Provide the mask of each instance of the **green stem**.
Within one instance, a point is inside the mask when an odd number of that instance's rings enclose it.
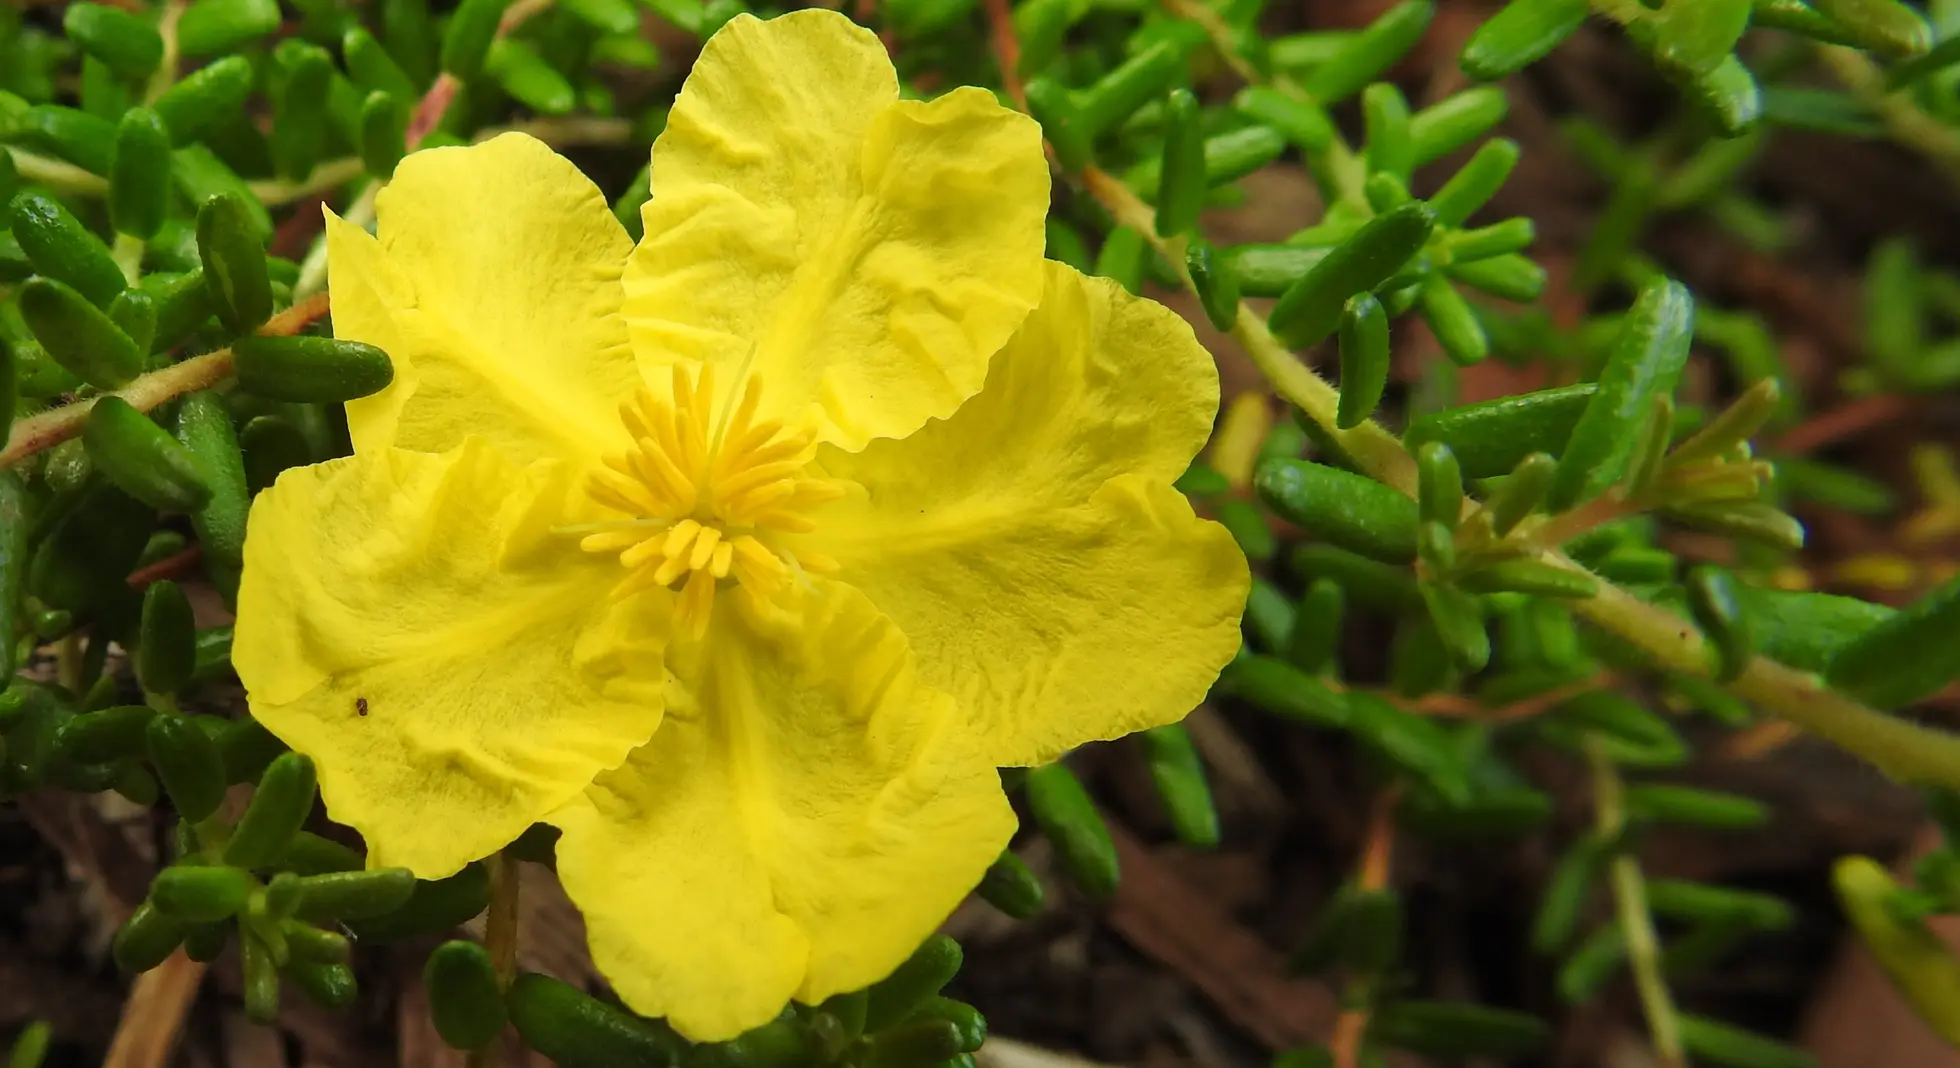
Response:
[[[112,257],[122,272],[129,285],[133,286],[140,280],[142,259],[145,251],[145,241],[132,235],[117,233],[112,249]]]
[[[78,631],[74,631],[62,637],[56,648],[56,667],[57,681],[79,699],[83,695],[82,691],[84,652],[82,634]]]
[[[163,43],[163,53],[157,69],[152,75],[145,89],[145,103],[152,103],[164,94],[176,81],[180,58],[179,25],[189,0],[166,0],[159,17],[157,28]]]
[[[1205,30],[1214,49],[1240,78],[1251,85],[1266,85],[1305,103],[1318,105],[1303,89],[1283,74],[1266,79],[1252,63],[1237,51],[1229,25],[1210,7],[1195,0],[1161,0],[1168,13],[1196,24]],[[1362,160],[1337,132],[1323,151],[1306,155],[1307,168],[1328,204],[1343,201],[1361,202],[1365,200],[1363,188],[1367,175]]]
[[[1637,857],[1622,848],[1609,862],[1609,875],[1619,923],[1627,950],[1629,964],[1659,1062],[1664,1068],[1680,1068],[1684,1063],[1678,1016],[1662,972],[1659,941],[1646,900],[1644,877]],[[1603,841],[1619,841],[1625,826],[1624,787],[1615,768],[1595,739],[1587,738],[1586,750],[1592,774],[1597,832]]]
[[[232,376],[234,362],[231,350],[227,348],[190,358],[142,376],[113,393],[140,411],[148,411],[177,396],[213,386]],[[8,467],[80,434],[99,396],[70,403],[15,422],[0,453],[0,470]],[[320,295],[311,299],[300,299],[259,328],[258,334],[269,336],[291,336],[328,311],[327,297]]]
[[[1818,49],[1818,54],[1840,83],[1878,116],[1893,139],[1927,157],[1951,180],[1960,183],[1960,135],[1918,107],[1909,94],[1892,92],[1887,89],[1882,70],[1861,52],[1840,46],[1825,46]]]
[[[64,161],[48,158],[15,146],[2,146],[12,158],[16,169],[25,180],[49,186],[59,191],[91,196],[107,195],[108,185],[106,179]]]
[[[304,180],[294,181],[280,179],[248,182],[248,188],[258,200],[269,206],[291,203],[316,194],[324,193],[359,178],[365,171],[364,163],[357,158],[350,157],[328,161],[317,166]]]

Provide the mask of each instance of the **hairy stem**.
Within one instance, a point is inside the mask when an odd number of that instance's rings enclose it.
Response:
[[[113,393],[140,411],[149,411],[172,398],[216,385],[232,375],[234,363],[231,350],[227,348],[198,356],[144,375]],[[99,396],[71,403],[14,423],[4,448],[0,450],[0,468],[6,468],[80,434]],[[263,336],[291,336],[328,312],[328,299],[323,293],[297,303],[272,318],[257,331]]]

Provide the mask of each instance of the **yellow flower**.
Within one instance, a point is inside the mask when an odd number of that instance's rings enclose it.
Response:
[[[977,89],[905,102],[877,39],[835,13],[812,9],[766,22],[739,16],[708,42],[654,150],[645,239],[635,247],[589,180],[539,142],[519,135],[411,156],[378,201],[378,235],[328,219],[335,332],[384,347],[397,368],[388,390],[347,406],[354,456],[288,472],[254,504],[233,654],[258,719],[317,763],[328,811],[366,836],[371,861],[438,878],[498,849],[539,819],[561,827],[557,871],[587,920],[594,958],[628,1004],[700,1040],[724,1039],[768,1020],[790,998],[813,1001],[875,982],[904,958],[975,884],[1015,823],[995,771],[1182,717],[1235,650],[1248,570],[1229,538],[1170,487],[1205,439],[1217,407],[1216,371],[1186,325],[1166,309],[1041,258],[1049,179],[1036,126]]]

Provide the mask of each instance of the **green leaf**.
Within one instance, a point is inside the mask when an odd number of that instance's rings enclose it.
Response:
[[[1240,91],[1234,101],[1234,108],[1251,119],[1276,130],[1290,143],[1308,153],[1323,153],[1331,143],[1335,133],[1332,121],[1324,110],[1317,105],[1266,86],[1250,86]]]
[[[148,725],[146,741],[148,753],[164,788],[180,816],[194,825],[210,816],[222,801],[226,785],[223,763],[216,745],[205,731],[189,720],[173,716],[158,716]]]
[[[1932,44],[1932,31],[1923,15],[1898,0],[1811,0],[1811,5],[1826,17],[1855,34],[1863,47],[1899,58],[1909,57],[1926,51]]]
[[[1504,8],[1481,25],[1470,37],[1460,58],[1460,65],[1467,74],[1481,80],[1495,80],[1509,75],[1542,58],[1583,24],[1589,12],[1588,0],[1511,0]]]
[[[1200,105],[1190,90],[1179,87],[1171,92],[1166,111],[1165,130],[1156,200],[1156,229],[1160,236],[1169,237],[1194,227],[1206,193],[1204,138]]]
[[[1607,923],[1595,929],[1565,961],[1557,972],[1556,983],[1561,1001],[1568,1005],[1579,1005],[1590,1001],[1626,960],[1626,950],[1624,938],[1617,923]]]
[[[1598,386],[1568,439],[1548,498],[1555,509],[1570,508],[1618,481],[1625,473],[1640,422],[1647,417],[1654,395],[1671,394],[1686,362],[1692,335],[1693,300],[1684,286],[1662,278],[1647,285],[1623,321],[1615,347],[1599,377]]]
[[[1386,313],[1372,293],[1359,293],[1345,301],[1338,332],[1338,348],[1340,359],[1340,396],[1336,422],[1340,429],[1349,429],[1367,421],[1378,405],[1387,385],[1390,369],[1389,327]]]
[[[191,512],[203,506],[212,497],[192,455],[152,420],[116,395],[101,397],[89,412],[82,439],[92,464],[126,493],[161,511]]]
[[[185,927],[179,920],[167,915],[147,901],[139,905],[116,934],[112,947],[112,954],[118,967],[127,972],[140,973],[161,965],[183,942]]]
[[[1182,78],[1185,66],[1184,57],[1179,47],[1171,41],[1160,41],[1131,58],[1078,95],[1078,120],[1089,138],[1122,123],[1146,103],[1165,95],[1174,80]]]
[[[1070,173],[1077,173],[1093,159],[1092,143],[1096,133],[1068,88],[1045,76],[1029,80],[1025,88],[1029,113],[1041,125],[1044,137],[1053,149],[1063,170]]]
[[[1448,732],[1433,720],[1410,713],[1369,692],[1349,692],[1346,702],[1351,713],[1349,728],[1363,745],[1392,765],[1424,783],[1449,803],[1463,803],[1471,797],[1466,767]]]
[[[401,868],[381,868],[370,870],[343,870],[303,876],[297,880],[294,916],[305,921],[356,920],[386,915],[404,907],[419,887],[411,872]],[[282,859],[291,864],[293,851],[307,836],[297,836]]]
[[[1373,219],[1317,263],[1281,296],[1269,317],[1271,327],[1290,347],[1308,346],[1336,332],[1345,302],[1355,294],[1373,289],[1399,271],[1422,246],[1435,226],[1435,214],[1425,203],[1413,201]]]
[[[310,175],[325,143],[329,81],[334,71],[333,57],[323,48],[297,39],[289,39],[280,43],[273,56],[281,74],[274,86],[274,121],[270,132],[271,150],[280,174],[297,181]]]
[[[441,43],[440,64],[442,70],[465,83],[474,80],[482,71],[499,23],[509,0],[463,0],[451,15]]]
[[[1887,904],[1899,889],[1886,868],[1866,856],[1840,857],[1833,870],[1833,881],[1839,900],[1860,938],[1919,1016],[1949,1043],[1960,1044],[1960,959],[1919,919],[1903,918]]]
[[[1658,915],[1679,919],[1726,924],[1740,924],[1761,929],[1785,929],[1794,921],[1795,912],[1789,904],[1772,895],[1672,879],[1653,879],[1646,885],[1649,907]]]
[[[244,988],[243,997],[247,1018],[262,1025],[270,1025],[277,1018],[280,988],[280,979],[277,962],[269,945],[257,935],[241,927],[239,940],[240,952],[240,965]]]
[[[1530,559],[1514,559],[1501,561],[1463,572],[1456,581],[1465,589],[1475,593],[1511,592],[1567,599],[1582,599],[1594,596],[1598,589],[1598,582],[1586,572]]]
[[[348,71],[355,85],[369,94],[379,92],[403,102],[414,101],[419,95],[409,76],[374,36],[366,28],[355,26],[347,31],[342,40],[342,52]]]
[[[120,8],[96,3],[77,3],[69,6],[63,14],[63,29],[68,38],[89,55],[103,63],[120,78],[133,81],[147,78],[162,60],[164,43],[157,30],[147,22]]]
[[[150,900],[158,910],[180,921],[188,923],[216,922],[230,917],[244,908],[253,886],[249,873],[239,868],[219,865],[181,864],[169,867],[158,873],[151,886]]]
[[[284,968],[284,974],[309,1000],[324,1008],[338,1010],[352,1005],[358,996],[358,987],[355,973],[349,965],[343,962],[302,959],[295,957]]]
[[[197,242],[203,272],[216,315],[228,332],[246,335],[266,321],[272,313],[273,301],[263,246],[243,197],[228,193],[208,198],[199,208],[197,220]]]
[[[1365,29],[1342,42],[1338,48],[1300,81],[1306,96],[1323,105],[1338,101],[1360,90],[1396,63],[1415,45],[1427,28],[1435,12],[1434,0],[1403,0],[1380,16]]]
[[[1370,1041],[1413,1052],[1454,1057],[1519,1057],[1539,1049],[1549,1037],[1551,1031],[1544,1021],[1533,1015],[1481,1005],[1435,1001],[1396,1000],[1375,1009],[1368,1031]]]
[[[316,777],[312,760],[301,753],[286,753],[275,759],[265,770],[251,801],[226,846],[224,857],[226,863],[243,868],[266,868],[283,854],[311,810],[315,799]]]
[[[1195,233],[1188,241],[1185,267],[1209,321],[1218,331],[1229,332],[1235,327],[1239,310],[1240,291],[1237,276],[1224,266],[1216,249]]]
[[[1040,881],[1024,861],[1010,851],[1004,851],[984,875],[976,891],[987,902],[1014,919],[1027,919],[1039,913],[1043,906],[1045,891]]]
[[[452,1048],[467,1050],[479,1049],[494,1041],[508,1020],[494,965],[486,949],[474,942],[453,939],[437,947],[430,955],[424,969],[424,982],[429,1002],[430,1018],[440,1038]]]
[[[1414,558],[1419,513],[1416,503],[1397,491],[1363,476],[1309,461],[1274,459],[1259,465],[1254,484],[1260,495],[1279,515],[1341,547],[1390,563],[1404,563]]]
[[[1800,1049],[1697,1015],[1682,1013],[1677,1020],[1683,1049],[1701,1061],[1718,1068],[1816,1068],[1818,1062],[1812,1055]]]
[[[1108,233],[1097,256],[1094,273],[1115,280],[1131,293],[1141,295],[1146,257],[1149,253],[1143,234],[1139,231],[1125,226],[1116,226]]]
[[[596,1000],[564,982],[534,972],[517,975],[507,995],[508,1015],[527,1045],[566,1068],[609,1068],[613,1066],[662,1066],[674,1064],[687,1045],[664,1024],[640,1018]]]
[[[1391,889],[1363,890],[1351,883],[1343,885],[1316,919],[1312,930],[1292,959],[1294,968],[1318,972],[1340,964],[1365,977],[1379,976],[1397,964],[1401,955],[1405,920],[1402,899]]]
[[[1705,564],[1690,571],[1687,582],[1690,610],[1716,653],[1715,677],[1723,683],[1738,678],[1755,653],[1755,639],[1750,617],[1740,606],[1737,583],[1729,572]]]
[[[869,988],[863,1029],[868,1032],[882,1031],[907,1019],[925,1002],[939,993],[959,971],[963,958],[962,949],[956,941],[942,934],[934,934],[886,978]]]
[[[1681,763],[1689,754],[1687,744],[1667,721],[1632,699],[1613,691],[1592,690],[1560,702],[1555,716],[1566,724],[1593,732],[1613,759],[1635,766],[1666,766]]]
[[[252,63],[242,55],[231,55],[210,63],[176,82],[150,104],[169,128],[174,146],[183,147],[200,140],[213,129],[240,114],[254,82]]]
[[[1410,121],[1415,166],[1420,167],[1458,150],[1489,131],[1502,121],[1508,111],[1508,100],[1503,90],[1493,86],[1483,86],[1460,91],[1416,113]],[[1443,220],[1443,208],[1432,199],[1431,203],[1444,225],[1458,225]]]
[[[250,502],[241,450],[228,412],[214,392],[202,390],[183,399],[178,406],[174,437],[186,450],[203,483],[211,490],[209,500],[190,514],[207,570],[234,570],[242,564],[242,551]]]
[[[1587,836],[1574,843],[1563,853],[1549,876],[1532,926],[1531,945],[1540,955],[1553,955],[1569,943],[1599,874],[1611,852],[1597,837]]]
[[[1115,847],[1107,828],[1083,786],[1065,764],[1058,762],[1029,770],[1025,782],[1028,802],[1037,823],[1056,848],[1063,867],[1079,888],[1094,897],[1105,898],[1114,893],[1120,876]]]
[[[1489,340],[1474,309],[1450,281],[1441,275],[1431,275],[1422,282],[1419,292],[1418,306],[1423,318],[1447,356],[1459,366],[1470,366],[1482,361],[1490,351]]]
[[[1752,0],[1668,0],[1650,20],[1658,41],[1654,56],[1660,63],[1690,75],[1706,74],[1731,55],[1739,38],[1749,25],[1752,9]]]
[[[55,105],[39,104],[27,110],[17,136],[97,175],[108,175],[112,164],[115,126],[105,119],[79,109]]]
[[[1366,87],[1361,98],[1365,141],[1364,164],[1370,174],[1385,173],[1407,182],[1415,166],[1415,150],[1407,101],[1396,86],[1387,82],[1375,82]]]
[[[440,880],[416,882],[407,902],[397,909],[374,916],[358,918],[349,926],[358,939],[371,941],[385,941],[450,930],[482,912],[489,902],[490,891],[488,872],[482,863],[473,862],[454,875]]]
[[[1502,299],[1523,303],[1535,302],[1543,293],[1548,279],[1545,270],[1529,258],[1519,255],[1500,255],[1463,263],[1454,263],[1445,268],[1445,273],[1452,279]]]
[[[124,114],[117,127],[114,158],[111,170],[109,206],[112,222],[118,232],[146,240],[155,235],[167,213],[170,197],[170,143],[168,130],[156,112],[147,108],[133,108]]]
[[[1557,456],[1564,448],[1598,389],[1593,383],[1581,383],[1447,409],[1413,419],[1404,435],[1405,444],[1414,450],[1431,441],[1447,445],[1457,457],[1465,478],[1482,479],[1507,474],[1533,453],[1547,453]]]
[[[177,584],[169,580],[159,580],[151,583],[144,593],[135,661],[139,682],[147,693],[172,694],[187,685],[195,665],[195,647],[196,629],[189,600]]]
[[[54,753],[58,759],[76,763],[101,763],[119,761],[139,756],[145,752],[147,726],[156,713],[145,705],[112,707],[80,714],[64,720],[54,732]]]
[[[67,284],[98,308],[105,308],[125,287],[125,280],[105,244],[78,221],[61,202],[43,192],[31,191],[15,196],[10,210],[12,232],[33,269],[50,280]],[[41,333],[28,309],[22,308],[38,338]]]
[[[1960,576],[1955,577],[1906,606],[1900,613],[1873,626],[1831,659],[1825,678],[1832,687],[1882,709],[1903,708],[1937,691],[1960,675],[1960,649],[1956,649],[1955,636],[1960,634]]]
[[[22,596],[29,558],[32,521],[29,513],[30,499],[21,477],[13,470],[0,470],[0,635],[17,635],[23,628],[23,611]],[[0,642],[0,678],[12,682],[17,662],[19,642],[15,641]],[[0,732],[4,732],[7,724],[7,713],[0,708]],[[5,349],[5,343],[0,341],[0,351]]]
[[[936,1065],[960,1054],[964,1039],[958,1027],[951,1021],[940,1019],[925,1019],[910,1022],[874,1036],[861,1062],[865,1068],[916,1068],[923,1065]]]
[[[1285,646],[1285,659],[1305,672],[1325,671],[1334,660],[1343,629],[1346,595],[1344,588],[1332,579],[1321,577],[1310,581],[1302,595]]]
[[[1694,100],[1723,137],[1738,137],[1749,131],[1761,118],[1763,106],[1760,86],[1746,66],[1732,54],[1725,57],[1710,71],[1691,77],[1687,88],[1690,98]]]
[[[577,92],[568,79],[523,41],[508,37],[499,37],[491,44],[482,69],[514,98],[533,110],[545,115],[563,115],[572,111],[578,103]]]
[[[231,51],[276,31],[282,19],[277,0],[197,0],[186,8],[178,24],[178,37],[181,51],[188,56],[208,56]]]
[[[1194,847],[1208,849],[1216,847],[1220,840],[1219,819],[1202,761],[1189,733],[1182,724],[1169,724],[1144,731],[1141,735],[1151,778],[1170,818],[1171,825],[1179,841]]]
[[[1226,667],[1221,675],[1221,684],[1231,693],[1270,713],[1313,726],[1340,728],[1347,726],[1351,718],[1345,697],[1306,673],[1276,657],[1251,654],[1242,657]]]
[[[918,1011],[917,1017],[921,1018],[946,1021],[954,1025],[960,1035],[960,1053],[974,1053],[984,1044],[988,1029],[986,1020],[974,1007],[965,1003],[944,997],[937,997],[928,1000]]]
[[[387,354],[368,344],[321,337],[255,337],[241,338],[233,346],[240,386],[247,391],[272,399],[303,402],[338,403],[372,394],[390,384],[394,372]]]

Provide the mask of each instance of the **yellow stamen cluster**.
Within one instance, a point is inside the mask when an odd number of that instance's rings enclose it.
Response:
[[[607,457],[593,473],[587,490],[595,501],[630,518],[598,525],[579,542],[588,553],[616,553],[631,574],[614,590],[615,600],[657,587],[677,588],[676,623],[698,636],[705,631],[720,580],[731,579],[753,597],[767,599],[782,590],[801,569],[829,571],[835,563],[807,551],[799,557],[780,544],[781,535],[807,533],[815,527],[807,513],[843,493],[839,484],[805,474],[818,446],[813,430],[791,430],[778,421],[757,420],[761,384],[750,376],[734,409],[715,423],[712,366],[704,367],[697,382],[675,366],[671,402],[644,388],[620,408],[621,419],[635,443],[627,451]]]

